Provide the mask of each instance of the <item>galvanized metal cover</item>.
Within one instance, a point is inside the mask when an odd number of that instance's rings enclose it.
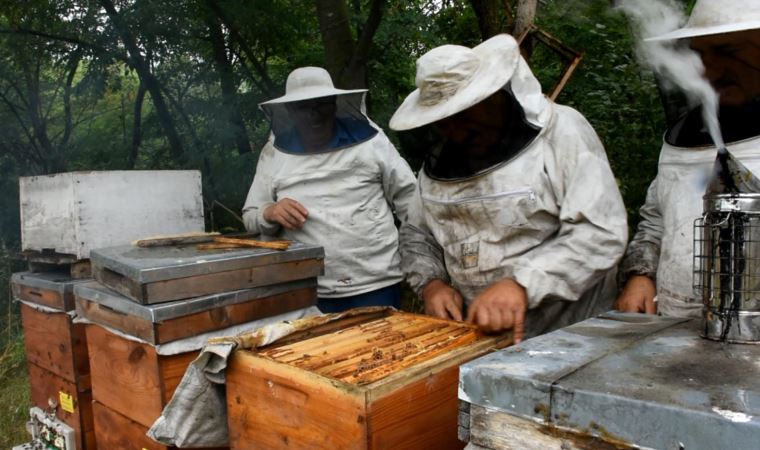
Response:
[[[32,288],[57,292],[64,294],[73,292],[74,286],[92,281],[92,279],[72,279],[68,272],[18,272],[11,275],[11,285],[15,285],[24,286]]]
[[[727,345],[700,338],[698,334],[699,321],[615,313],[592,319],[527,341],[517,346],[483,357],[462,367],[460,371],[460,399],[565,429],[596,435],[655,449],[760,449],[760,345]]]
[[[117,312],[137,317],[156,323],[213,309],[245,302],[256,299],[268,297],[304,288],[316,288],[317,284],[316,277],[297,281],[262,287],[235,291],[183,300],[151,305],[142,305],[105,287],[97,282],[93,282],[76,286],[74,293],[77,297],[103,305]],[[83,317],[87,317],[86,311],[78,307],[76,312]]]
[[[266,249],[247,248],[224,250],[198,250],[195,245],[143,248],[130,245],[105,248],[93,250],[90,255],[93,266],[104,267],[139,283],[148,283],[248,268],[309,259],[324,259],[324,249],[319,246],[295,242],[285,251]]]

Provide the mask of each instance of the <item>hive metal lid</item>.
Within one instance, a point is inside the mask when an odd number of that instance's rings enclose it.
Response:
[[[527,341],[520,345],[474,361],[462,367],[460,378],[460,399],[561,428],[657,449],[757,448],[760,437],[760,345],[728,345],[703,339],[698,336],[699,321],[671,319],[639,315],[612,315],[585,321],[570,327]],[[632,323],[633,317],[648,319],[648,323]]]
[[[130,245],[98,249],[91,252],[91,261],[94,266],[107,268],[139,283],[147,283],[208,274],[220,272],[309,259],[324,259],[324,251],[322,247],[314,245],[295,242],[285,251],[266,249],[249,248],[222,250],[198,250],[195,245],[142,248]]]
[[[18,272],[11,275],[11,284],[44,290],[58,292],[62,294],[71,293],[76,285],[93,281],[90,279],[72,279],[68,272]]]
[[[256,299],[269,297],[288,292],[306,288],[316,288],[316,279],[312,278],[274,285],[235,291],[183,300],[151,305],[143,305],[135,302],[111,290],[96,282],[77,285],[74,290],[76,297],[97,303],[117,312],[137,317],[156,323],[213,309],[245,302]],[[77,313],[87,318],[86,311],[82,308],[77,307]]]

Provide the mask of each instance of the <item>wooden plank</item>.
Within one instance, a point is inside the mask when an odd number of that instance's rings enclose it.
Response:
[[[162,385],[162,397],[163,403],[162,407],[171,400],[173,395],[188,367],[197,356],[199,352],[190,352],[186,353],[168,356],[158,356],[160,378]]]
[[[144,286],[112,270],[95,264],[92,268],[92,274],[94,279],[103,285],[137,302],[144,303],[145,294],[144,291]]]
[[[100,449],[139,450],[166,450],[170,448],[157,443],[151,439],[146,434],[147,428],[131,420],[97,401],[94,401],[93,406],[95,426],[95,432],[97,444]]]
[[[38,311],[22,303],[21,311],[27,360],[77,385],[80,391],[88,389],[90,381],[89,376],[90,372],[84,325],[80,324],[73,324],[70,316],[65,312],[55,313]]]
[[[145,294],[142,299],[143,303],[157,303],[195,297],[223,292],[276,284],[317,276],[323,268],[323,261],[316,259],[295,261],[278,264],[222,272],[185,278],[162,281],[146,284],[144,288]]]
[[[419,380],[370,403],[368,424],[371,450],[433,449],[448,450],[461,450],[465,445],[457,439],[458,403],[458,366],[453,366]]]
[[[493,450],[626,450],[634,448],[623,444],[607,442],[600,438],[585,434],[578,434],[560,430],[552,426],[539,423],[508,414],[504,412],[471,404],[470,415],[471,420],[470,439],[471,444]]]
[[[31,395],[32,404],[45,411],[49,410],[51,400],[58,403],[56,417],[74,429],[76,433],[76,437],[79,447],[87,450],[95,449],[94,438],[94,430],[92,406],[92,393],[88,390],[82,392],[78,390],[75,384],[33,363],[28,364]],[[72,397],[74,401],[74,407],[73,412],[67,411],[60,405],[60,397],[61,393]]]
[[[99,448],[110,450],[173,450],[177,448],[166,446],[154,441],[146,435],[148,428],[111,409],[96,400],[93,404],[97,441]],[[205,450],[226,450],[226,448],[208,448]]]
[[[106,406],[146,427],[150,427],[160,415],[165,405],[170,399],[188,366],[197,356],[197,351],[168,356],[159,356],[153,346],[128,340],[114,334],[97,325],[87,325],[86,329],[90,351],[93,398]]]
[[[93,398],[112,409],[129,417],[145,426],[150,426],[159,416],[164,405],[162,388],[163,384],[160,378],[158,356],[153,347],[124,339],[96,325],[87,325],[86,329],[90,358]]]
[[[351,449],[365,449],[367,444],[365,398],[361,391],[339,386],[322,377],[290,366],[254,356],[247,351],[238,351],[231,359],[227,374],[227,400],[231,449],[263,449],[267,450],[286,449],[312,449],[316,450]]]

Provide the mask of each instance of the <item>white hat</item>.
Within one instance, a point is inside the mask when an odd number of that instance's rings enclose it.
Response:
[[[698,0],[687,23],[684,27],[662,35],[646,39],[652,41],[670,40],[750,30],[760,28],[760,0]]]
[[[487,98],[505,86],[510,80],[518,67],[520,56],[519,46],[512,36],[502,34],[493,37],[471,49],[466,47],[454,45],[444,45],[431,50],[417,60],[416,90],[409,94],[390,120],[390,128],[399,131],[412,129],[435,122],[465,110]]]
[[[364,93],[368,89],[344,90],[335,88],[329,74],[325,69],[317,67],[304,67],[293,70],[289,75],[286,82],[286,95],[261,103],[260,106],[294,102],[317,98],[342,95]]]

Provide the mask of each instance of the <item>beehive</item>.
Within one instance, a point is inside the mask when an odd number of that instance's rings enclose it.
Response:
[[[460,449],[464,445],[457,440],[457,388],[459,364],[510,342],[507,336],[484,336],[472,325],[388,310],[351,316],[295,334],[255,351],[239,351],[234,355],[227,373],[227,398],[231,448],[242,449],[406,449]]]
[[[15,273],[10,280],[15,300],[22,302],[20,306],[30,383],[32,404],[47,412],[51,403],[57,404],[55,417],[74,429],[79,448],[89,450],[95,448],[91,402],[92,397],[90,371],[84,325],[75,323],[69,312],[74,306],[73,295],[74,286],[83,283],[83,280],[72,280],[68,275],[59,273]]]

